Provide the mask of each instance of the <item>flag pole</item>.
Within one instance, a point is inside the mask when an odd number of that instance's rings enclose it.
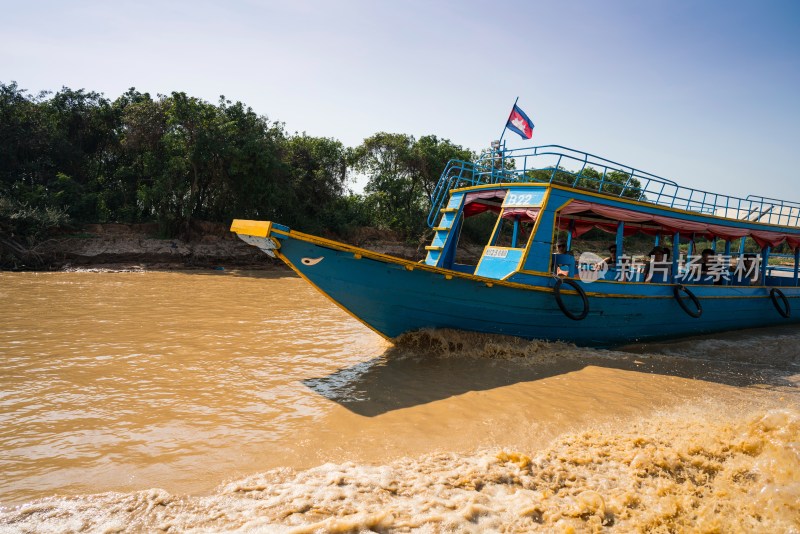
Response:
[[[508,121],[508,117],[507,119],[500,137],[499,141],[502,142],[505,132],[507,128]],[[509,114],[509,119],[511,115],[511,114],[516,106],[516,105],[518,101],[519,97],[517,96],[513,105],[512,108],[511,112]]]

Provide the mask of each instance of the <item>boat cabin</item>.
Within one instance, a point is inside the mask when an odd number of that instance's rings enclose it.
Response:
[[[598,271],[591,280],[612,283],[797,286],[800,273],[800,204],[761,197],[737,198],[684,188],[666,179],[581,152],[554,145],[514,151],[494,151],[474,162],[451,161],[437,184],[428,223],[435,232],[424,263],[485,278],[529,283],[530,276],[557,276],[583,278],[587,271]],[[467,221],[479,215],[491,230],[478,260],[464,261],[459,254]],[[576,257],[574,242],[595,228],[608,236],[611,261],[594,255]],[[652,238],[654,257],[626,253],[626,238],[635,235]],[[536,166],[539,159],[550,159],[552,163]],[[773,252],[778,246],[789,251],[779,255]],[[698,250],[698,242],[709,243],[706,249]],[[578,168],[570,171],[565,164],[572,163]]]

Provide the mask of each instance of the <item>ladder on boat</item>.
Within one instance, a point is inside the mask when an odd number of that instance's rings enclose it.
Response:
[[[437,225],[432,227],[435,233],[432,243],[425,247],[427,253],[425,263],[429,265],[438,265],[444,252],[444,247],[451,232],[456,225],[460,206],[465,193],[454,193],[450,198],[446,206],[438,210],[441,215]]]

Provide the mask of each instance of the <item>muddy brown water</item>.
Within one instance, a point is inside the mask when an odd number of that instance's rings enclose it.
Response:
[[[211,272],[157,272],[0,273],[0,530],[96,530],[170,528],[323,531],[366,529],[427,532],[491,530],[677,528],[744,526],[744,530],[800,528],[800,361],[798,328],[774,328],[606,351],[448,331],[413,333],[394,343],[387,342],[338,309],[300,279],[285,273]]]

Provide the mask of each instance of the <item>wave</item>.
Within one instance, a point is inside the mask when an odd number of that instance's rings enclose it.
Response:
[[[515,337],[447,329],[424,329],[403,334],[394,340],[394,345],[384,354],[388,358],[444,358],[501,359],[505,360],[526,359],[533,361],[549,361],[565,357],[583,356],[588,349],[579,348],[570,343],[535,340],[527,340]]]
[[[155,530],[292,532],[297,533],[379,531],[404,532],[472,532],[495,530],[510,532],[591,530],[672,532],[677,531],[740,531],[785,532],[800,530],[800,412],[791,408],[759,410],[742,417],[720,417],[720,409],[711,401],[702,405],[687,406],[629,424],[625,429],[596,428],[563,435],[542,451],[483,450],[471,455],[439,454],[403,459],[383,465],[327,464],[304,471],[277,469],[225,484],[212,496],[178,496],[156,489],[125,494],[111,493],[71,498],[48,498],[1,514],[0,530],[37,532]]]
[[[603,349],[579,347],[567,342],[553,342],[538,340],[527,340],[515,337],[445,329],[425,329],[408,333],[398,337],[384,355],[388,359],[456,358],[473,359],[525,360],[531,363],[553,362],[568,359],[629,360],[632,354],[644,359],[707,361],[723,365],[740,363],[758,366],[768,365],[771,369],[797,371],[800,367],[800,351],[795,350],[800,343],[800,332],[796,327],[751,330],[708,337],[700,337],[668,342],[627,345],[613,349]]]

